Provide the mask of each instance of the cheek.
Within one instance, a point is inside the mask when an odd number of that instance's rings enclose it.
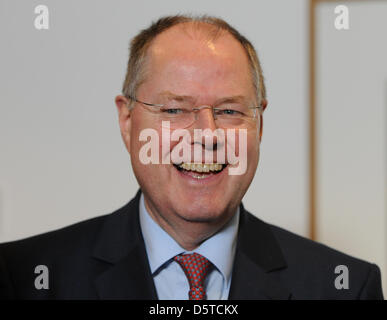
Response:
[[[146,114],[138,109],[133,109],[130,137],[130,147],[132,162],[145,166],[145,160],[139,158],[144,156],[144,150],[150,150],[145,154],[150,156],[153,160],[155,155],[159,158],[160,152],[157,151],[160,142],[161,136],[161,131],[156,128],[152,120],[147,118]],[[153,162],[157,164],[157,160]]]
[[[258,140],[255,131],[250,131],[246,129],[234,130],[232,129],[227,131],[226,139],[227,149],[227,153],[231,156],[242,158],[245,160],[248,160],[246,158],[256,153],[259,148]]]
[[[257,132],[252,132],[248,135],[247,140],[247,159],[249,162],[249,166],[256,166],[258,162],[259,159],[260,147],[259,137]]]
[[[179,142],[173,141],[171,141],[171,136],[173,132],[169,129],[160,127],[159,129],[158,127],[159,138],[160,136],[159,143],[160,159],[160,163],[169,164],[171,161],[171,156],[170,158],[171,151],[176,145]]]

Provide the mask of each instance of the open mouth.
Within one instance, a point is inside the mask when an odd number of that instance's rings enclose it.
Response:
[[[218,174],[224,170],[227,166],[227,164],[221,164],[215,163],[211,164],[195,163],[183,163],[178,165],[174,163],[174,167],[182,173],[191,176],[192,178],[199,179],[204,179],[214,175]]]

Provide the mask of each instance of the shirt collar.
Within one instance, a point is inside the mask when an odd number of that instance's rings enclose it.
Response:
[[[231,220],[221,230],[211,237],[203,242],[199,247],[192,251],[187,251],[183,248],[165,231],[151,218],[145,206],[143,193],[141,194],[140,201],[139,212],[141,229],[144,239],[149,262],[152,274],[158,271],[158,269],[175,256],[182,253],[187,253],[196,252],[206,257],[221,273],[227,282],[230,280],[235,253],[239,219],[239,207]]]

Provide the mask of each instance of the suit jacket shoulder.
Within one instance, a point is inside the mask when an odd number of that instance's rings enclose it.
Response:
[[[88,268],[89,261],[87,252],[89,252],[104,221],[107,216],[102,216],[74,224],[60,229],[24,239],[0,244],[0,298],[54,298],[53,289],[59,287],[63,287],[63,282],[67,282],[66,287],[78,277],[82,278],[87,275],[81,272]],[[48,269],[50,290],[37,290],[34,283],[34,279],[40,274],[37,270],[35,274],[36,266],[46,266]],[[73,280],[65,275],[71,271]]]
[[[286,267],[278,272],[278,276],[286,287],[291,288],[292,299],[383,299],[380,270],[376,265],[346,254],[322,244],[300,236],[276,226],[267,224],[275,238],[286,263]]]
[[[96,299],[100,298],[109,299],[155,299],[156,297],[149,270],[138,219],[138,203],[140,192],[127,204],[113,213],[84,221],[61,229],[25,239],[1,244],[0,249],[0,298],[5,299]],[[35,272],[35,268],[41,265],[47,267],[49,278],[49,289],[36,288],[35,281],[39,274]]]

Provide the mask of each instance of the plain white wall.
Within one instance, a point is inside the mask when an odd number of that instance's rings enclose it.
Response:
[[[307,94],[307,13],[305,0],[281,1],[176,1],[74,1],[21,1],[1,0],[0,5],[0,42],[1,46],[0,79],[0,241],[6,241],[25,237],[61,227],[115,210],[132,198],[138,187],[130,166],[129,158],[121,140],[113,98],[120,92],[127,62],[129,40],[140,30],[162,15],[180,13],[205,13],[222,17],[239,30],[253,42],[261,58],[268,91],[269,104],[264,116],[264,129],[260,164],[254,181],[245,197],[245,206],[260,218],[307,236]],[[34,28],[34,8],[39,4],[48,5],[50,15],[50,29],[39,31]]]
[[[336,30],[333,23],[336,16],[334,12],[335,6],[343,3],[323,3],[318,6],[317,23],[318,27],[317,38],[318,47],[317,54],[317,102],[318,172],[317,176],[318,186],[317,234],[320,241],[359,258],[376,263],[381,268],[385,293],[387,285],[386,243],[387,211],[386,201],[387,189],[386,155],[387,147],[387,43],[384,38],[387,27],[387,1],[374,1],[364,2],[354,1],[345,3],[349,11],[349,30]]]

